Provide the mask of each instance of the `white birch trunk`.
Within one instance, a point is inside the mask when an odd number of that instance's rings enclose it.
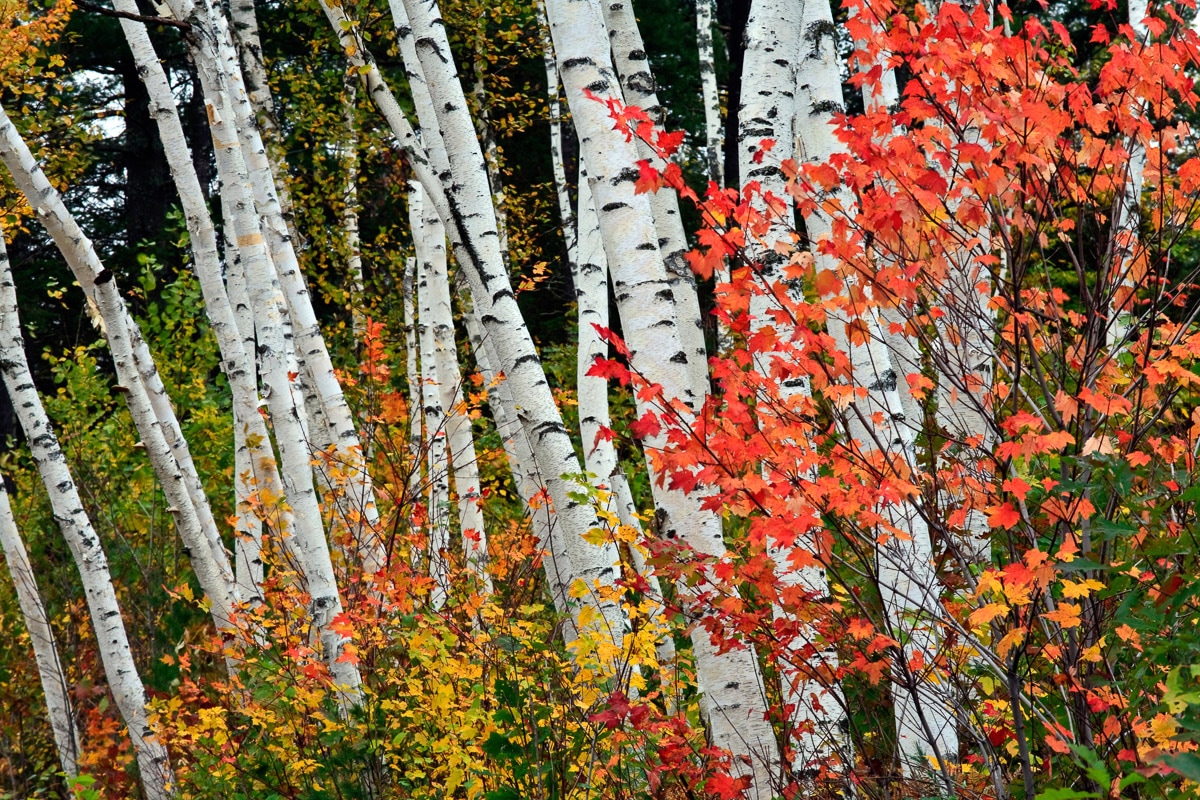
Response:
[[[239,497],[235,550],[237,554],[237,587],[245,592],[243,599],[261,601],[261,526],[248,507],[247,498],[256,486],[265,498],[281,496],[280,482],[266,426],[258,412],[259,401],[253,352],[254,340],[247,298],[239,306],[247,319],[240,322],[221,278],[221,264],[214,227],[190,155],[168,80],[143,25],[129,20],[120,21],[150,99],[152,111],[185,214],[194,256],[194,269],[199,280],[207,314],[222,356],[222,367],[230,383],[235,415],[235,483]],[[244,283],[237,246],[232,247],[229,275],[244,296]],[[137,6],[129,0],[115,0],[114,8],[125,13],[137,13]],[[284,515],[276,513],[273,520],[277,530],[286,530]],[[249,329],[248,339],[242,329]]]
[[[580,168],[578,204],[579,202],[578,259],[573,265],[573,277],[578,307],[577,396],[581,438],[586,467],[600,496],[603,510],[618,522],[637,531],[639,541],[630,546],[634,568],[645,580],[650,589],[650,618],[660,617],[663,612],[661,587],[657,578],[646,563],[640,542],[642,529],[628,484],[620,468],[616,449],[611,439],[601,435],[603,429],[611,428],[607,380],[587,374],[597,358],[608,357],[608,344],[597,331],[597,327],[609,328],[608,266],[600,233],[598,219],[585,169]],[[675,652],[672,637],[668,635],[661,638],[656,647],[660,666],[665,667],[674,661]]]
[[[134,355],[134,342],[141,339],[112,278],[114,274],[102,265],[91,244],[76,223],[13,126],[6,113],[0,110],[0,157],[12,174],[17,187],[25,194],[47,232],[51,235],[82,288],[97,306],[105,325],[105,333],[126,403],[164,493],[200,584],[211,602],[211,614],[219,632],[228,637],[235,635],[230,616],[238,601],[231,565],[216,530],[204,530],[185,478],[163,431],[167,426],[160,423],[142,377],[153,369],[153,362],[144,361],[140,373]],[[159,392],[168,410],[171,405],[163,392]]]
[[[1129,152],[1128,169],[1122,189],[1115,199],[1116,209],[1112,217],[1108,260],[1116,271],[1108,287],[1112,297],[1107,330],[1107,344],[1110,349],[1125,347],[1134,322],[1133,301],[1132,294],[1137,283],[1132,272],[1139,243],[1140,206],[1146,159],[1146,148],[1131,136],[1128,146]],[[1128,21],[1137,39],[1144,44],[1151,39],[1145,20],[1149,10],[1147,0],[1132,0],[1128,4]],[[1144,115],[1144,109],[1138,107],[1134,113]]]
[[[429,240],[428,248],[433,255],[427,276],[431,315],[428,321],[433,330],[434,354],[441,406],[445,416],[445,434],[458,502],[460,532],[466,565],[479,582],[478,589],[487,595],[493,590],[487,568],[488,560],[487,538],[481,501],[479,472],[471,420],[468,415],[463,393],[463,381],[456,347],[449,278],[445,253],[445,230],[435,210],[426,203],[422,203],[423,233]]]
[[[650,383],[662,386],[665,398],[682,402],[695,411],[704,398],[695,389],[691,361],[696,356],[684,350],[673,291],[659,249],[648,199],[635,193],[637,148],[614,129],[604,104],[585,97],[585,88],[601,97],[619,93],[605,41],[607,37],[594,2],[583,0],[548,0],[546,7],[563,85],[577,130],[599,218],[600,227],[626,341],[635,367]],[[692,636],[704,711],[713,743],[734,754],[734,772],[753,776],[753,797],[770,798],[779,761],[774,735],[766,718],[766,704],[754,654],[745,648],[719,655],[706,630],[698,624]],[[678,537],[700,553],[720,559],[726,553],[719,518],[701,508],[702,497],[665,489],[652,476],[656,506],[664,521],[661,532],[668,538]],[[661,436],[645,441],[647,447],[662,447]],[[639,413],[652,409],[639,399]],[[703,615],[711,612],[697,607],[694,612]]]
[[[703,327],[694,276],[685,258],[688,246],[679,211],[679,199],[674,189],[665,186],[648,196],[659,252],[663,259],[674,302],[680,342],[687,355],[691,389],[697,399],[708,395],[707,349],[704,342]],[[657,99],[657,88],[630,0],[599,0],[611,47],[614,65],[619,76],[626,103],[639,107],[648,114],[658,128],[665,128],[667,112]],[[636,138],[637,157],[655,163],[659,160],[648,144]]]
[[[442,404],[436,349],[432,290],[429,282],[437,269],[434,262],[440,262],[443,274],[445,270],[444,230],[434,214],[435,224],[430,228],[424,212],[423,191],[418,183],[412,182],[409,191],[409,212],[413,237],[416,246],[418,314],[417,323],[420,346],[420,365],[421,401],[426,430],[424,445],[427,451],[428,477],[426,544],[429,574],[433,580],[430,605],[437,611],[444,607],[450,590],[447,557],[450,535],[449,503],[450,499],[446,417]]]
[[[422,480],[422,458],[424,438],[424,416],[421,399],[422,383],[418,358],[419,346],[415,308],[417,257],[407,257],[402,282],[403,308],[406,356],[406,374],[408,387],[410,472],[408,476],[406,498],[410,503],[415,501],[421,492]],[[409,563],[416,571],[419,567],[420,560],[414,547],[409,554]]]
[[[716,183],[719,188],[724,186],[723,152],[723,130],[719,97],[715,73],[712,32],[714,0],[697,0],[696,9],[697,40],[702,94],[705,118],[706,144],[706,156],[709,180]]]
[[[276,289],[254,203],[248,188],[249,179],[233,120],[223,73],[211,60],[199,59],[197,65],[209,107],[209,119],[222,183],[230,192],[231,219],[245,276],[250,303],[254,312],[263,389],[273,425],[282,464],[281,476],[284,491],[293,514],[292,535],[283,541],[311,598],[309,609],[314,636],[319,642],[343,705],[358,705],[360,676],[354,663],[339,661],[346,639],[332,628],[332,620],[343,610],[313,482],[309,449],[300,420],[287,371],[287,354],[290,348],[283,335],[284,304]]]
[[[482,144],[496,216],[499,247],[504,258],[508,261],[509,245],[506,198],[503,185],[502,167],[499,148],[490,122],[487,91],[485,82],[486,62],[483,51],[488,42],[481,36],[476,43],[474,62],[475,80],[472,91],[475,101],[476,114],[475,116],[479,138]]]
[[[146,706],[146,693],[134,662],[101,542],[91,525],[35,387],[26,360],[16,310],[16,303],[6,251],[0,249],[0,372],[50,500],[53,512],[79,571],[102,662],[115,702],[126,724],[134,750],[147,800],[167,800],[174,797],[174,780],[166,748],[155,737]]]
[[[57,645],[7,494],[0,480],[0,550],[4,555],[34,652],[34,658],[47,705],[48,716],[60,763],[68,782],[77,777],[81,737],[74,717],[69,688],[59,655]],[[2,262],[3,271],[0,275],[0,315],[16,308],[11,276],[6,259]],[[0,336],[8,336],[7,332],[0,332]],[[10,327],[6,320],[3,327]]]
[[[556,523],[553,506],[543,500],[545,483],[538,471],[535,457],[525,431],[517,417],[514,399],[505,375],[494,367],[498,360],[477,317],[468,300],[464,318],[475,361],[487,388],[487,402],[506,455],[518,494],[521,498],[539,549],[542,553],[549,591],[556,612],[565,619],[564,639],[568,644],[576,638],[575,629],[569,614],[568,588],[573,571],[567,554],[560,549],[556,552],[552,540],[552,532]]]
[[[574,210],[571,204],[563,153],[562,118],[558,70],[548,23],[545,17],[544,4],[539,0],[536,7],[542,44],[543,64],[547,80],[549,117],[551,144],[550,154],[561,223],[568,263],[573,265],[577,259],[577,234]]]
[[[906,774],[931,768],[944,770],[957,757],[958,743],[948,684],[934,669],[940,647],[936,620],[940,607],[940,586],[934,572],[932,546],[928,526],[910,500],[884,510],[908,539],[892,536],[877,548],[879,583],[893,638],[902,643],[903,662],[894,664],[898,748]],[[912,430],[920,421],[906,419],[885,334],[873,309],[859,309],[860,319],[867,325],[867,344],[852,344],[847,333],[848,312],[831,313],[828,326],[836,344],[850,356],[853,385],[867,388],[867,397],[851,405],[844,427],[864,452],[880,449],[916,468]],[[832,156],[845,150],[834,134],[833,115],[844,110],[832,12],[826,0],[809,0],[803,4],[801,64],[796,103],[796,127],[804,162],[828,163]],[[820,242],[832,235],[832,221],[824,210],[817,210],[805,219],[818,269],[838,269],[836,260],[820,252]],[[837,199],[850,214],[855,201],[844,189]],[[875,415],[883,420],[878,427],[870,421]]]
[[[344,80],[343,113],[346,141],[343,159],[345,175],[344,207],[342,213],[342,226],[347,248],[347,271],[350,285],[349,300],[352,316],[352,330],[356,343],[360,343],[366,331],[365,301],[358,213],[358,164],[357,85],[356,78],[348,73]]]
[[[248,97],[255,114],[256,121],[267,145],[267,154],[273,175],[276,177],[281,216],[294,241],[299,241],[294,224],[294,211],[288,187],[286,161],[279,124],[266,70],[253,0],[234,0],[228,4],[232,33],[239,54]]]

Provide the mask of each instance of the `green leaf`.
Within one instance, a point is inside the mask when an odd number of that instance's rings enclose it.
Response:
[[[1101,798],[1100,794],[1093,792],[1086,792],[1067,787],[1059,787],[1044,791],[1036,795],[1036,800],[1082,800],[1088,798]]]
[[[1173,770],[1191,781],[1200,782],[1200,756],[1195,753],[1185,752],[1164,758],[1163,762]]]

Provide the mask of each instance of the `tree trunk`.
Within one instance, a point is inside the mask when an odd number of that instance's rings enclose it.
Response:
[[[339,659],[346,639],[332,627],[333,619],[341,612],[342,606],[313,483],[309,449],[287,371],[287,353],[291,350],[283,335],[284,303],[275,284],[253,199],[248,194],[249,177],[238,141],[223,74],[211,59],[201,59],[198,65],[210,106],[209,116],[223,188],[230,192],[229,208],[241,262],[245,272],[249,301],[254,313],[264,397],[267,402],[282,463],[281,475],[284,492],[293,513],[293,534],[284,541],[311,598],[309,610],[314,630],[344,706],[358,704],[360,678],[355,664]]]
[[[634,192],[636,148],[614,129],[604,104],[585,97],[585,89],[601,97],[619,93],[595,4],[586,0],[548,0],[547,9],[560,73],[579,138],[596,207],[626,342],[632,354],[632,365],[649,383],[661,385],[665,399],[684,403],[685,409],[697,410],[704,397],[693,390],[692,355],[682,345],[674,296],[658,246],[650,206],[646,198]],[[734,772],[753,776],[755,797],[770,798],[779,761],[773,732],[766,720],[766,707],[756,661],[750,649],[732,650],[721,655],[704,626],[695,626],[692,639],[705,714],[713,743],[734,753]],[[668,538],[680,538],[699,553],[719,559],[726,553],[719,518],[701,508],[701,497],[667,489],[653,477],[654,501],[664,521],[661,532]],[[662,447],[661,435],[645,441],[646,448]],[[639,397],[639,413],[654,409]],[[703,608],[692,609],[700,616],[711,612]]]
[[[167,800],[174,797],[174,779],[166,749],[155,737],[146,705],[146,692],[134,662],[102,545],[86,514],[67,466],[66,458],[54,434],[37,393],[27,364],[18,320],[15,293],[6,253],[0,240],[0,373],[18,416],[52,506],[53,512],[79,571],[102,662],[116,704],[126,724],[136,756],[144,791],[149,800]]]
[[[429,576],[434,580],[430,603],[435,611],[444,606],[450,591],[447,557],[450,534],[449,506],[450,502],[449,469],[447,446],[447,418],[442,405],[436,349],[432,290],[429,282],[437,269],[434,262],[441,261],[441,272],[445,272],[444,230],[435,214],[424,214],[423,190],[418,182],[411,182],[409,194],[409,212],[417,259],[417,294],[419,307],[417,321],[420,346],[420,365],[421,402],[426,431],[424,446],[427,452],[428,474],[426,543]]]
[[[3,484],[0,479],[0,550],[4,555],[34,652],[34,657],[47,705],[48,716],[61,766],[69,784],[78,774],[78,762],[81,738],[75,720],[69,689],[59,656],[55,636],[40,596],[35,578]],[[0,276],[0,313],[16,308],[11,276],[5,259],[3,272]]]

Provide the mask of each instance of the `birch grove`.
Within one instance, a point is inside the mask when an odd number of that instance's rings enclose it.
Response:
[[[0,771],[15,798],[58,786],[103,797],[625,798],[962,797],[1186,796],[1200,780],[1195,648],[1197,441],[1197,163],[1192,125],[1200,38],[1187,9],[1132,3],[1116,22],[1097,9],[852,1],[396,0],[375,4],[178,1],[49,7],[22,0],[0,20],[0,152],[5,239],[0,240],[0,548],[0,635],[20,644],[0,654],[0,690],[23,710],[0,715]],[[70,14],[112,32],[119,54],[65,30]]]

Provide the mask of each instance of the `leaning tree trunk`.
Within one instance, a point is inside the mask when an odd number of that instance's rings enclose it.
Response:
[[[4,555],[34,652],[34,658],[46,701],[49,720],[60,762],[68,782],[77,777],[81,738],[74,717],[69,688],[59,655],[55,638],[6,492],[0,479],[0,550]],[[16,308],[11,274],[4,259],[0,276],[0,315]]]
[[[691,388],[698,400],[708,394],[707,353],[694,275],[685,258],[688,246],[679,211],[679,198],[674,189],[664,186],[649,196],[659,252],[663,260],[674,301],[678,334],[683,350],[687,354]],[[626,103],[640,107],[660,129],[666,126],[667,111],[658,100],[656,86],[631,2],[600,0],[598,4],[602,11],[609,38],[613,60]],[[655,161],[655,154],[646,142],[638,139],[636,143],[637,158]]]
[[[127,311],[109,269],[104,268],[93,248],[19,136],[6,113],[0,110],[0,156],[20,189],[55,242],[84,291],[99,309],[122,393],[146,451],[175,518],[176,527],[190,553],[190,559],[200,583],[211,604],[210,612],[218,630],[227,638],[237,635],[230,616],[238,600],[231,564],[217,533],[204,530],[184,475],[155,412],[134,356],[134,337],[137,327]],[[152,364],[144,363],[145,369],[152,369]]]
[[[91,525],[68,468],[66,458],[54,434],[28,368],[18,320],[15,293],[6,251],[0,240],[0,372],[50,500],[53,512],[79,571],[102,662],[116,705],[126,724],[136,757],[144,792],[149,800],[167,800],[174,797],[174,779],[166,747],[155,737],[146,704],[148,699],[131,651],[100,538]]]
[[[476,307],[509,385],[560,523],[551,532],[551,545],[557,556],[551,562],[572,564],[572,577],[601,590],[588,592],[581,600],[594,611],[584,629],[594,638],[614,642],[620,639],[622,626],[619,605],[607,596],[616,577],[615,551],[586,543],[581,536],[598,525],[593,509],[575,499],[580,484],[570,476],[579,474],[580,465],[554,400],[528,330],[524,325],[498,245],[495,216],[482,153],[466,108],[465,97],[450,59],[442,25],[432,29],[427,15],[411,26],[424,46],[419,55],[429,90],[436,119],[421,119],[424,130],[441,135],[445,150],[431,147],[431,156],[425,153],[342,6],[322,5],[349,61],[361,74],[371,95],[446,227],[458,262],[469,282]],[[430,157],[444,160],[445,169],[435,169]]]
[[[464,399],[463,384],[454,332],[454,321],[445,251],[445,229],[433,208],[422,202],[423,221],[421,235],[427,237],[427,252],[431,253],[427,282],[430,306],[429,324],[433,330],[434,354],[441,408],[445,414],[445,436],[458,500],[459,526],[466,565],[478,582],[477,590],[485,594],[491,594],[492,586],[487,567],[488,561],[487,538],[481,501],[480,477],[471,421]]]
[[[567,554],[554,548],[551,534],[556,524],[554,509],[545,499],[544,487],[546,483],[538,471],[535,457],[525,431],[518,418],[514,399],[506,378],[495,369],[498,359],[468,299],[464,315],[468,336],[477,366],[487,388],[487,403],[507,458],[517,492],[520,496],[539,550],[543,555],[549,591],[556,612],[565,619],[564,639],[568,644],[577,637],[569,615],[569,587],[573,571]]]
[[[590,181],[625,338],[632,355],[632,365],[649,383],[661,386],[666,401],[682,403],[684,415],[697,411],[704,395],[694,387],[692,360],[698,356],[684,350],[673,290],[660,252],[649,201],[635,192],[637,150],[613,126],[604,104],[588,97],[586,91],[602,97],[620,94],[595,3],[584,0],[548,0],[546,8],[561,75]],[[756,660],[748,648],[720,653],[703,625],[695,625],[692,638],[704,710],[713,742],[734,754],[734,772],[752,776],[755,797],[770,798],[779,759],[773,731],[766,719],[766,707]],[[669,538],[678,537],[699,553],[719,559],[726,553],[719,517],[703,509],[700,496],[670,490],[652,479],[655,503],[663,519],[662,534]],[[662,447],[665,443],[661,434],[644,442],[647,448]],[[639,412],[656,411],[638,395]],[[712,610],[693,605],[692,612],[707,616]]]
[[[572,265],[578,312],[578,333],[576,385],[581,440],[587,470],[590,474],[608,518],[636,531],[639,539],[629,545],[634,568],[649,588],[648,615],[652,620],[661,619],[664,613],[661,587],[642,552],[642,529],[628,484],[619,464],[617,451],[612,441],[607,379],[588,374],[597,358],[608,358],[608,344],[598,331],[609,327],[608,267],[589,181],[585,170],[581,169],[578,184],[578,258]],[[665,668],[674,662],[675,652],[672,636],[668,633],[657,641],[656,650],[660,666]]]
[[[294,560],[311,600],[309,609],[313,625],[343,705],[358,705],[360,679],[356,665],[340,658],[346,638],[333,627],[333,619],[342,612],[342,604],[314,487],[309,449],[289,379],[287,356],[291,345],[284,340],[283,321],[286,312],[274,279],[253,199],[248,192],[249,178],[234,125],[224,74],[212,59],[199,59],[198,69],[210,107],[209,119],[218,158],[218,167],[223,187],[230,192],[230,207],[239,253],[245,273],[249,300],[254,312],[262,380],[282,464],[283,489],[293,513],[293,533],[283,543]],[[210,21],[204,30],[214,27]]]

